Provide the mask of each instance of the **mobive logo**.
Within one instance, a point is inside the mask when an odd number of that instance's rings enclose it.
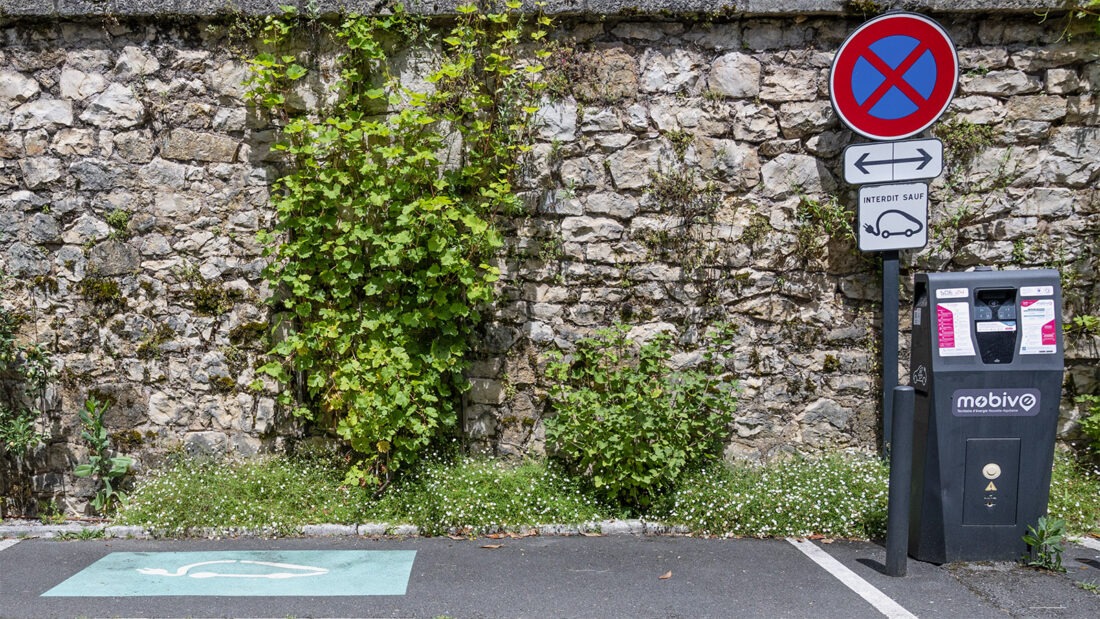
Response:
[[[1033,416],[1038,414],[1038,407],[1040,399],[1040,392],[1036,389],[961,389],[955,391],[952,396],[952,413],[956,416]]]

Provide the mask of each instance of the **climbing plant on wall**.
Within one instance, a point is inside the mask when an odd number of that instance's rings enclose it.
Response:
[[[500,274],[490,260],[503,241],[493,222],[497,215],[520,207],[512,183],[521,154],[528,149],[528,126],[538,95],[549,18],[524,18],[515,1],[496,11],[461,5],[452,26],[437,41],[421,20],[397,8],[391,14],[368,17],[353,15],[327,26],[292,12],[267,20],[263,51],[253,59],[253,98],[281,127],[280,149],[292,167],[274,186],[275,230],[261,237],[272,260],[266,276],[276,289],[275,305],[287,334],[271,350],[275,360],[260,369],[284,386],[283,400],[298,415],[325,426],[347,441],[363,457],[349,476],[383,485],[396,470],[413,462],[432,441],[456,426],[471,337]],[[434,65],[416,89],[396,75],[397,58]],[[308,84],[331,82],[317,109],[301,111],[295,98]],[[339,49],[335,65],[326,64],[325,48]],[[305,394],[291,399],[295,385]]]

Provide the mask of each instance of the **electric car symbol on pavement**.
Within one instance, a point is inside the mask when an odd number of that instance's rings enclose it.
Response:
[[[922,231],[924,226],[918,219],[903,211],[891,209],[881,213],[877,219],[874,226],[865,223],[864,228],[867,233],[886,239],[892,236],[902,235],[909,237]]]

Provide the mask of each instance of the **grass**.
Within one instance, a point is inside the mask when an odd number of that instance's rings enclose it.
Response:
[[[301,525],[315,523],[353,524],[364,521],[369,515],[367,508],[372,505],[371,494],[363,488],[348,486],[342,483],[346,467],[338,455],[329,453],[290,457],[276,456],[223,460],[178,456],[165,468],[154,472],[138,485],[116,518],[116,524],[141,526],[168,535],[185,535],[188,529],[210,527],[230,533],[236,530],[253,530],[278,535],[293,534]]]
[[[496,533],[544,524],[585,525],[624,515],[622,508],[600,502],[594,489],[545,462],[529,461],[518,464],[467,456],[431,457],[377,498],[370,490],[343,484],[346,463],[338,455],[329,453],[299,456],[269,456],[239,460],[197,460],[183,457],[140,482],[116,518],[116,524],[140,526],[166,536],[183,536],[200,528],[227,535],[246,530],[272,535],[294,535],[303,524],[353,524],[367,522],[416,525],[424,535]],[[823,535],[836,538],[881,539],[885,532],[888,468],[872,455],[838,453],[815,458],[795,458],[757,466],[716,463],[689,474],[673,491],[656,498],[643,519],[684,527],[698,535],[764,537]],[[1077,535],[1100,532],[1100,469],[1084,467],[1064,455],[1057,456],[1051,491],[1050,515],[1067,521],[1069,532]]]
[[[833,454],[821,458],[788,460],[765,466],[735,468],[720,464],[711,466],[690,476],[665,500],[656,516],[665,523],[686,525],[693,532],[714,535],[764,537],[801,536],[819,534],[834,537],[863,539],[880,538],[885,534],[888,468],[879,458],[870,456]]]
[[[579,481],[568,477],[557,467],[534,461],[511,465],[501,461],[466,457],[455,459],[432,457],[407,479],[379,501],[376,513],[387,521],[401,521],[417,525],[425,534],[437,535],[456,530],[465,533],[490,533],[538,524],[576,524],[593,522],[607,518],[609,510],[595,499],[592,492]]]
[[[1078,461],[1069,454],[1060,452],[1056,454],[1052,478],[1048,511],[1051,516],[1065,520],[1067,524],[1067,531],[1072,535],[1100,534],[1100,466],[1095,460],[1090,463],[1085,460]]]

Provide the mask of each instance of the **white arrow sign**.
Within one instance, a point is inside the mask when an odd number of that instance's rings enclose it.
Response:
[[[899,184],[865,186],[859,189],[858,230],[859,249],[865,252],[886,251],[923,248],[927,244],[928,198],[928,186],[919,182]]]
[[[891,182],[934,178],[940,175],[943,169],[943,143],[937,139],[858,144],[847,147],[844,152],[844,179],[850,184],[861,184]]]

